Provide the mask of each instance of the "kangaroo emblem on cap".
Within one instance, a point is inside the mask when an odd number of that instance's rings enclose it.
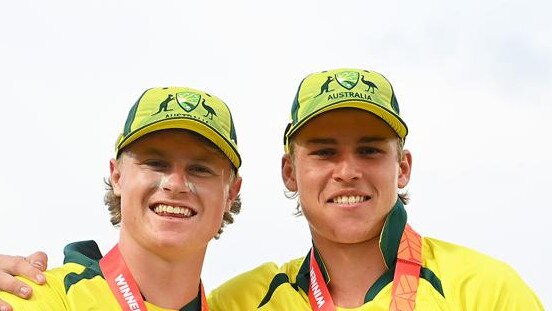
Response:
[[[326,81],[322,84],[321,89],[319,94],[314,97],[317,97],[322,94],[324,93],[333,91],[334,90],[329,90],[329,85],[333,80],[334,79],[330,76],[328,76]]]
[[[159,110],[156,113],[152,114],[152,116],[161,113],[162,111],[167,112],[167,111],[171,111],[174,109],[168,109],[168,103],[174,99],[174,96],[171,94],[169,94],[166,99],[161,102],[159,106]]]

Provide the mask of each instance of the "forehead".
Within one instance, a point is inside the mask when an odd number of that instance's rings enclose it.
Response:
[[[328,137],[343,138],[358,139],[362,137],[370,137],[393,138],[398,137],[394,130],[385,122],[377,116],[369,112],[363,110],[352,108],[341,108],[325,112],[311,120],[299,129],[294,138],[299,140],[306,139],[312,139],[312,137]]]

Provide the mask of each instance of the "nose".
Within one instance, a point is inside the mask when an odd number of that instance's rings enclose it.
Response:
[[[167,174],[164,175],[160,183],[160,187],[165,191],[176,193],[183,193],[190,192],[189,182],[187,178],[186,173],[179,170],[174,170]]]
[[[339,158],[334,171],[334,180],[341,182],[348,182],[360,179],[362,175],[360,166],[359,164],[352,155],[344,155]]]

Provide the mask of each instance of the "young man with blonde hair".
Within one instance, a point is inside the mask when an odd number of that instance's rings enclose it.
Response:
[[[242,183],[237,171],[241,164],[235,131],[230,111],[221,100],[202,91],[180,87],[148,89],[132,107],[116,145],[115,158],[109,162],[110,174],[106,199],[113,224],[120,226],[119,242],[103,257],[94,241],[71,243],[65,249],[65,265],[45,272],[47,283],[43,286],[33,286],[33,295],[28,301],[7,293],[0,293],[0,297],[5,300],[17,310],[172,310],[177,309],[189,311],[209,310],[200,279],[200,275],[208,242],[221,233],[223,224],[233,221],[231,213],[239,213],[240,205],[238,194]],[[160,106],[172,108],[159,114]],[[213,118],[207,116],[214,111]]]

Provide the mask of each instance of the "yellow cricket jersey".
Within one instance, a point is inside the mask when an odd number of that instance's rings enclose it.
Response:
[[[511,267],[502,262],[467,248],[430,238],[422,238],[422,266],[416,300],[416,310],[479,310],[483,311],[506,310],[521,310],[526,311],[545,310],[535,294]],[[273,263],[267,263],[232,279],[211,292],[208,298],[210,309],[218,311],[235,310],[291,310],[295,311],[312,310],[308,299],[310,256],[293,260],[280,267]],[[357,308],[348,309],[337,307],[338,311],[351,310],[359,311],[378,310],[389,310],[391,298],[391,290],[398,247],[406,222],[406,211],[399,201],[388,216],[380,238],[380,249],[388,269],[372,286],[365,295],[365,304]],[[315,256],[326,282],[329,279],[321,258]]]
[[[48,284],[41,286],[25,280],[33,289],[33,295],[29,301],[4,292],[0,292],[0,298],[11,304],[15,311],[39,310],[50,311],[77,310],[121,310],[118,301],[112,293],[100,270],[99,261],[102,257],[97,245],[93,240],[69,244],[65,248],[64,266],[45,272]],[[201,311],[201,297],[199,293],[196,298],[181,309],[181,311]],[[171,310],[156,306],[146,301],[144,301],[148,310],[158,311]]]

